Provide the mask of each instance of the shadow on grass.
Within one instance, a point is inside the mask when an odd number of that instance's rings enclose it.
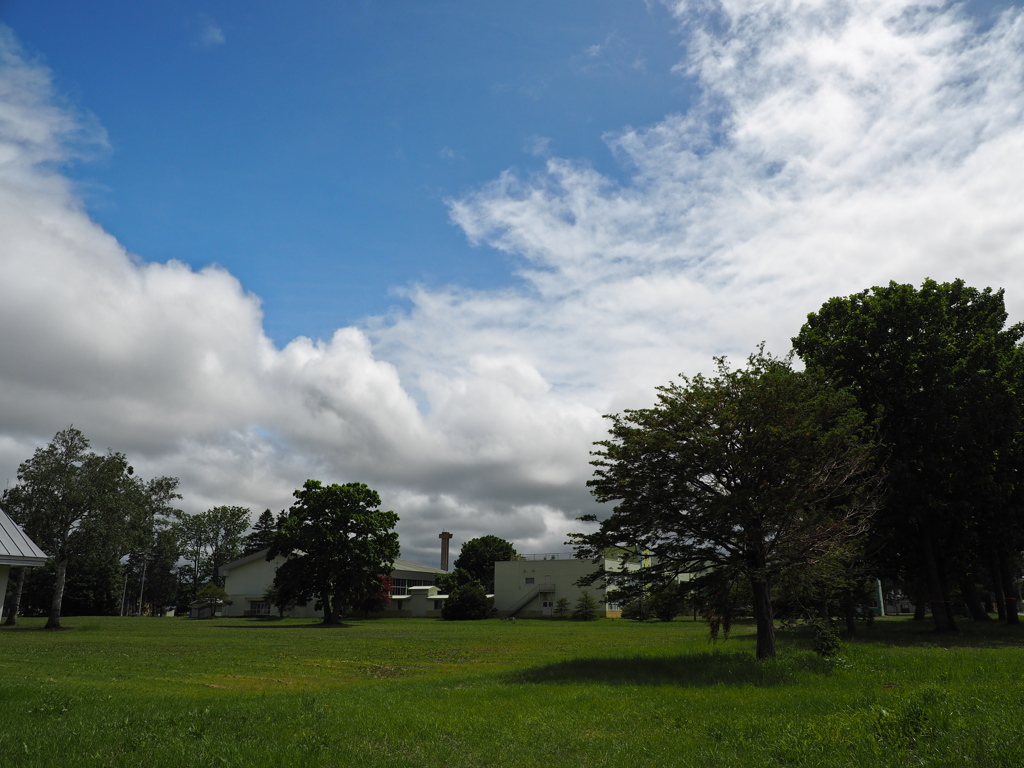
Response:
[[[334,630],[352,628],[356,625],[341,623],[326,625],[319,621],[307,624],[283,623],[276,621],[247,620],[245,624],[218,624],[213,626],[217,629],[238,630],[257,630],[280,629],[303,630],[311,629]]]
[[[908,647],[969,648],[994,649],[1012,647],[1021,647],[1024,643],[1024,625],[1011,626],[996,621],[982,622],[959,619],[957,632],[936,632],[931,618],[924,622],[915,622],[910,619],[875,621],[871,627],[859,627],[853,638],[843,634],[842,643],[898,646]]]
[[[628,686],[654,686],[671,685],[685,687],[741,686],[777,686],[794,682],[794,672],[806,671],[817,664],[817,660],[806,656],[800,659],[777,659],[759,663],[750,652],[734,653],[703,652],[662,657],[608,657],[575,659],[518,672],[510,676],[510,682],[523,684],[552,683],[556,684],[593,683]]]

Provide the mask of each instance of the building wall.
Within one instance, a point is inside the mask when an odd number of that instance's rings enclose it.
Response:
[[[286,561],[281,555],[268,562],[263,554],[252,559],[246,558],[224,567],[225,588],[232,603],[223,607],[223,616],[228,617],[239,617],[251,615],[252,604],[263,602],[262,595],[272,583],[278,567]],[[432,590],[435,595],[437,591],[436,587],[421,585],[425,581],[433,582],[434,575],[430,567],[401,560],[408,568],[397,568],[391,572],[392,579],[417,582],[417,586],[407,588],[408,595],[413,595],[419,590]],[[411,603],[405,602],[407,598],[392,601],[388,609],[374,615],[399,617],[404,615],[439,616],[441,612],[424,607],[417,613],[409,613]],[[313,610],[314,602],[287,610],[285,616],[295,618],[322,618],[322,611]],[[277,609],[272,606],[270,615],[277,615]]]
[[[232,603],[223,607],[223,617],[240,617],[249,615],[254,602],[263,602],[262,597],[265,591],[272,583],[278,567],[285,561],[284,557],[279,556],[269,561],[264,556],[235,565],[225,574],[225,588]],[[313,603],[302,606],[298,606],[286,612],[286,616],[297,618],[315,618],[322,617],[322,612],[313,610]],[[271,615],[277,615],[276,608],[271,607]]]
[[[585,589],[598,602],[598,616],[617,617],[621,612],[617,609],[610,609],[606,602],[604,582],[598,581],[588,587],[579,587],[574,583],[582,577],[593,572],[598,566],[590,562],[573,559],[558,560],[524,560],[502,561],[495,563],[495,583],[494,604],[499,616],[507,616],[519,601],[540,585],[551,584],[554,588],[553,592],[536,594],[521,608],[515,612],[516,617],[529,618],[553,615],[553,604],[547,611],[543,605],[544,601],[554,604],[560,598],[567,598],[571,610]],[[610,570],[619,568],[616,561],[606,561],[605,567]]]

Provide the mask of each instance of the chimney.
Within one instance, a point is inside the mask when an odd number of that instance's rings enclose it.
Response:
[[[442,571],[449,571],[449,541],[453,538],[453,534],[445,531],[438,535],[441,542],[441,554],[440,567]]]

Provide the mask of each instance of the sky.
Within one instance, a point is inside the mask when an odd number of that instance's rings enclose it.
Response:
[[[82,429],[97,450],[123,450],[141,475],[180,477],[181,508],[194,513],[221,503],[282,510],[305,479],[367,482],[398,515],[403,557],[435,564],[442,529],[454,533],[453,550],[477,535],[502,535],[528,554],[562,552],[580,513],[603,513],[586,491],[591,446],[607,432],[606,414],[653,403],[655,386],[711,368],[717,354],[739,363],[761,343],[784,355],[805,317],[829,298],[885,283],[964,278],[971,286],[1005,288],[1011,323],[1024,318],[1024,13],[1019,3],[796,0],[421,2],[114,1],[0,0],[0,473],[11,485],[21,462],[68,424]]]

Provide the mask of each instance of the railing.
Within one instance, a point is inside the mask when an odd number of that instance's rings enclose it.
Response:
[[[512,617],[535,597],[536,597],[539,592],[539,586],[531,590],[517,601],[507,612],[506,617]]]
[[[527,554],[519,554],[512,560],[540,561],[545,560],[569,560],[574,559],[573,553],[561,552],[563,553],[549,553]]]
[[[506,613],[506,617],[512,617],[528,604],[532,600],[539,595],[544,594],[550,594],[556,591],[554,583],[544,583],[536,586],[517,601],[513,605]]]

